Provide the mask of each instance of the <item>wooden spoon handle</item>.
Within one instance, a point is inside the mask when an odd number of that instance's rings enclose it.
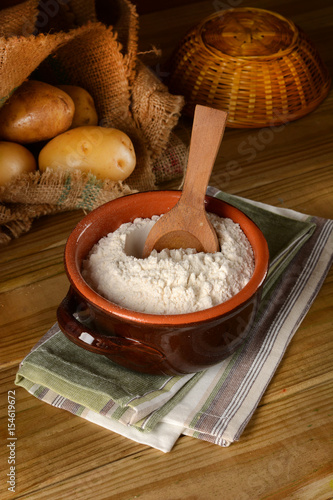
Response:
[[[226,123],[227,113],[223,111],[200,105],[196,105],[194,119],[191,137],[190,150],[181,198],[179,203],[197,207],[202,206],[208,184],[214,164],[222,139]]]

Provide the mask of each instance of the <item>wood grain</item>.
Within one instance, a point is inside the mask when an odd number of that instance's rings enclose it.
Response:
[[[142,254],[145,258],[150,255],[153,249],[160,251],[166,248],[171,249],[180,249],[193,248],[198,252],[214,253],[220,251],[220,246],[216,232],[207,216],[204,202],[207,189],[211,175],[224,133],[227,117],[226,112],[205,106],[196,106],[192,128],[190,146],[181,195],[175,206],[165,214],[154,224],[147,237]]]
[[[16,499],[75,498],[97,500],[221,500],[328,500],[333,497],[332,396],[332,335],[333,271],[329,273],[316,299],[293,338],[256,411],[238,442],[225,449],[184,435],[179,439],[171,453],[165,454],[107,431],[67,412],[42,403],[22,389],[14,386],[15,375],[20,361],[56,320],[56,310],[69,285],[62,265],[65,240],[84,213],[78,211],[44,217],[35,222],[30,232],[0,250],[0,425],[1,433],[0,462],[0,497],[5,500]],[[333,167],[332,163],[333,93],[310,115],[277,129],[227,130],[209,183],[232,194],[326,218],[333,218]],[[207,1],[165,3],[155,8],[150,3],[143,5],[140,20],[140,48],[148,51],[153,45],[163,50],[162,60],[150,59],[152,68],[162,76],[167,72],[164,64],[185,32],[223,3]],[[331,72],[333,68],[332,29],[333,8],[327,1],[271,0],[255,3],[245,0],[240,5],[271,9],[289,17],[311,36]],[[8,491],[5,482],[8,471],[7,426],[8,391],[16,389],[17,458],[17,486],[15,495]],[[177,128],[179,135],[189,143],[192,121],[182,117]],[[181,181],[175,179],[159,187],[178,188]]]
[[[240,442],[225,449],[187,437],[181,437],[171,454],[163,454],[127,440],[62,411],[47,406],[19,389],[20,399],[17,415],[18,421],[23,411],[25,426],[18,434],[21,445],[18,454],[19,467],[17,473],[23,483],[20,487],[20,498],[29,498],[31,493],[35,499],[63,497],[92,498],[97,486],[100,499],[120,500],[140,495],[147,499],[219,498],[219,491],[226,500],[233,499],[238,487],[242,484],[244,498],[283,498],[311,484],[319,482],[329,475],[331,464],[327,459],[331,451],[329,424],[331,420],[332,410],[330,403],[332,381],[289,396],[282,396],[279,401],[261,405],[245,431]],[[3,378],[10,383],[12,372]],[[28,447],[32,439],[35,444],[34,448]],[[326,483],[325,494],[330,494]],[[202,485],[198,496],[198,484]],[[130,480],[126,480],[130,469]],[[79,459],[77,445],[80,451]]]

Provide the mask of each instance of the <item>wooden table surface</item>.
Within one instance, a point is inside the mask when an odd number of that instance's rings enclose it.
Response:
[[[59,215],[44,217],[35,222],[30,232],[0,250],[1,406],[1,499],[60,499],[64,498],[128,500],[211,500],[298,499],[327,500],[333,497],[332,450],[332,323],[332,271],[328,276],[313,305],[293,338],[277,371],[239,442],[225,448],[182,435],[170,453],[165,454],[112,433],[67,412],[42,403],[22,389],[14,386],[14,378],[20,361],[55,321],[56,308],[66,293],[68,284],[63,265],[63,250],[66,239],[76,223],[82,218],[82,212],[70,212]],[[313,113],[284,127],[266,145],[260,139],[260,130],[227,129],[210,184],[233,194],[327,218],[333,218],[332,118],[333,100],[331,94]],[[141,7],[140,24],[140,44],[144,50],[154,45],[162,49],[165,59],[186,31],[215,10],[216,6],[255,6],[274,10],[290,18],[305,30],[315,43],[327,65],[332,69],[332,27],[333,11],[328,0],[304,1],[294,0],[242,1],[220,2],[170,2],[168,9],[163,2],[154,10]],[[16,391],[16,494],[7,491],[8,457],[7,402],[8,391]],[[256,144],[253,160],[239,153],[238,147],[243,140]],[[184,137],[190,137],[190,120],[183,120],[179,126]],[[226,163],[236,160],[238,168],[226,169]],[[179,180],[168,183],[167,187],[178,188]]]

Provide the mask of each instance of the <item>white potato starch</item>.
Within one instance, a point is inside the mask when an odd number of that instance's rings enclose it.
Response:
[[[254,268],[254,259],[251,245],[239,225],[227,218],[223,219],[209,212],[208,216],[218,235],[221,251],[216,253],[196,253],[194,249],[164,250],[158,253],[154,250],[147,259],[141,258],[144,242],[152,226],[159,216],[155,216],[150,219],[137,219],[132,223],[125,223],[114,232],[101,239],[93,248],[83,264],[82,274],[87,283],[98,293],[110,301],[131,310],[154,314],[181,314],[203,310],[224,302],[239,292],[250,281]]]

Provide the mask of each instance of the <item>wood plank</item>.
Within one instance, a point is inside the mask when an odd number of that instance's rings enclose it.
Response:
[[[31,230],[17,239],[10,242],[10,244],[0,247],[0,265],[8,264],[14,261],[14,265],[17,260],[24,259],[29,256],[33,256],[38,252],[44,252],[51,248],[61,247],[59,255],[71,231],[84,215],[82,210],[71,211],[53,215],[43,216],[33,222]],[[1,276],[1,285],[6,280]],[[5,265],[1,270],[6,270]]]
[[[16,390],[17,460],[17,486],[15,495],[8,491],[4,480],[8,471],[8,448],[4,445],[0,448],[1,499],[82,498],[86,500],[128,500],[138,498],[142,500],[281,500],[327,500],[333,497],[332,467],[332,328],[333,274],[331,270],[319,294],[293,338],[257,409],[238,442],[226,448],[184,436],[179,439],[171,453],[164,454],[101,428],[67,412],[41,402],[22,389],[14,386],[14,378],[20,361],[54,322],[57,307],[67,291],[68,283],[63,266],[63,251],[66,239],[76,223],[82,218],[83,212],[77,211],[42,217],[34,222],[30,232],[0,249],[0,421],[2,442],[7,438],[8,390]],[[233,194],[323,217],[333,218],[332,113],[333,97],[332,93],[312,114],[278,129],[227,129],[210,183]],[[142,56],[159,76],[165,77],[167,60],[187,30],[218,9],[230,6],[254,6],[251,0],[239,2],[219,1],[163,1],[154,5],[148,0],[138,0],[138,4],[149,14],[140,15],[139,50],[162,49],[162,58]],[[333,5],[325,0],[280,0],[267,0],[256,5],[289,17],[309,35],[332,73],[333,69],[332,32]],[[176,131],[189,144],[192,120],[182,117]],[[158,187],[179,189],[180,179],[174,179]]]
[[[40,494],[34,493],[37,498],[43,498],[44,494],[52,495],[53,487],[62,492],[62,484],[64,480],[64,487],[70,491],[72,486],[67,484],[67,480],[73,481],[69,479],[75,471],[71,464],[69,477],[61,468],[64,455],[58,456],[59,451],[51,450],[61,434],[65,436],[69,433],[75,441],[80,442],[80,449],[83,454],[85,449],[89,450],[92,445],[94,449],[94,460],[96,460],[96,446],[98,450],[98,474],[108,474],[108,465],[102,460],[103,466],[99,465],[103,454],[100,447],[105,451],[105,445],[112,447],[112,461],[117,461],[116,456],[117,449],[123,450],[125,445],[126,452],[132,456],[132,449],[135,456],[138,452],[141,458],[143,447],[99,428],[67,413],[50,407],[31,396],[21,388],[15,389],[19,395],[17,421],[19,426],[20,418],[24,419],[25,428],[20,437],[20,444],[24,454],[20,459],[25,465],[20,472],[21,480],[33,491],[39,480],[35,479],[29,480],[31,468],[33,477],[42,465],[41,460],[49,459],[58,472],[57,477],[61,484],[53,485],[51,477],[46,477],[45,484],[41,483],[42,489]],[[326,294],[328,287],[328,282],[323,288],[313,307],[313,314],[311,310],[288,350],[288,354],[284,359],[263,398],[261,405],[265,408],[272,404],[276,404],[280,412],[289,414],[292,410],[297,413],[298,404],[292,402],[291,397],[300,392],[305,394],[304,406],[312,407],[317,422],[317,413],[320,396],[319,392],[315,401],[307,399],[308,388],[316,393],[317,390],[321,391],[322,387],[329,383],[329,380],[321,382],[320,375],[322,369],[322,378],[328,365],[329,369],[331,357],[328,347],[332,343],[331,334],[329,326],[331,313],[329,306],[329,299]],[[259,434],[257,437],[258,426],[250,421],[249,428],[254,425],[255,440],[262,444],[264,439],[270,439],[270,421],[266,422],[264,418],[259,425]],[[317,323],[318,327],[323,319],[327,322],[327,334],[320,346],[314,340],[313,324]],[[1,386],[6,385],[2,394],[6,394],[6,390],[12,389],[16,369],[11,368],[10,370],[2,371]],[[84,468],[84,476],[86,480],[92,480],[92,475],[97,473],[95,467],[89,472],[90,463],[83,460],[78,463],[79,469]],[[68,455],[77,453],[72,443],[66,444],[59,441],[59,449]],[[114,498],[126,498],[126,495],[133,494],[133,489],[124,492],[124,496],[116,496],[122,494],[118,484]],[[148,486],[140,484],[139,488],[146,496]],[[79,477],[74,480],[74,490],[78,488],[76,481],[82,482],[81,471]],[[31,456],[31,448],[28,443],[34,441],[34,452]],[[249,430],[246,430],[237,446],[242,443]],[[180,479],[174,478],[175,485],[179,489]],[[72,462],[71,456],[66,456],[65,463]],[[35,421],[39,421],[39,428],[35,429],[33,425]],[[189,483],[182,481],[183,487],[189,489]],[[91,441],[91,436],[86,436],[91,432],[93,428],[93,445]],[[249,483],[251,487],[259,481],[256,476],[255,481]],[[181,443],[185,440],[196,441],[189,438],[182,437]],[[309,387],[319,380],[319,386]],[[323,297],[324,307],[319,306]],[[256,416],[260,408],[253,418],[254,423],[258,417]],[[105,471],[100,472],[100,467],[106,467]],[[80,494],[88,493],[84,488]],[[150,450],[155,458],[156,451]],[[305,377],[309,381],[308,385],[304,381]],[[195,446],[196,453],[196,446],[203,446],[201,442]],[[226,450],[219,450],[219,453],[225,453]],[[286,407],[288,400],[291,408]],[[327,392],[327,401],[329,401],[329,392]],[[156,471],[155,480],[160,471]],[[275,464],[276,457],[274,453],[273,458]],[[219,448],[213,445],[212,450]],[[320,480],[316,475],[315,482]],[[51,491],[47,488],[52,484]],[[325,425],[332,425],[328,421]],[[183,453],[182,446],[179,453]],[[238,450],[241,455],[244,451]],[[298,358],[300,351],[302,356]],[[273,410],[275,416],[277,410]],[[208,445],[210,450],[211,454],[211,445]],[[228,451],[232,449],[234,445],[228,449]],[[175,450],[179,447],[177,443]],[[28,452],[30,459],[26,456]],[[198,498],[205,498],[204,495]],[[194,444],[190,444],[191,449]],[[283,445],[279,447],[283,450]],[[48,444],[45,442],[51,440]],[[171,455],[174,456],[174,450]],[[103,487],[101,492],[103,496]]]
[[[56,322],[56,310],[61,301],[66,295],[69,285],[67,278],[63,273],[44,280],[12,290],[0,296],[1,304],[0,329],[1,333],[0,338],[0,366],[7,366],[13,364],[17,364],[30,350],[39,339]]]
[[[16,393],[17,477],[18,490],[20,494],[47,486],[70,477],[74,474],[79,476],[82,470],[92,470],[109,464],[111,453],[113,461],[121,460],[124,456],[132,455],[143,447],[75,416],[64,410],[60,410],[43,403],[23,389],[14,385],[14,381],[17,367],[1,370],[0,403],[1,412],[0,425],[4,436],[7,426],[7,391],[14,389]],[[7,456],[6,446],[0,449],[1,477],[8,468],[4,461]],[[0,498],[12,498],[11,494]],[[78,443],[80,452],[78,457]]]
[[[320,108],[309,116],[302,118],[302,128],[299,121],[289,123],[282,127],[278,132],[268,129],[239,130],[227,129],[211,177],[210,184],[227,192],[277,206],[294,209],[309,214],[314,214],[328,218],[332,217],[333,211],[333,181],[332,170],[333,146],[327,135],[328,129],[333,129],[333,121],[332,114],[329,110],[333,102],[333,91],[323,104],[327,105],[327,112]],[[167,188],[177,188],[179,184],[179,179],[165,184]],[[325,119],[316,120],[316,114],[325,115]],[[183,126],[190,126],[191,122],[183,119]],[[188,144],[189,138],[183,133],[183,138]],[[309,149],[305,156],[304,152],[305,143]],[[316,125],[316,133],[314,134],[313,121]]]
[[[333,317],[331,305],[332,303],[332,288],[331,284],[333,277],[332,269],[330,274],[313,305],[298,330],[295,334],[272,380],[263,397],[261,403],[265,404],[308,388],[316,386],[332,378],[333,343],[332,332],[332,321]]]
[[[162,64],[168,60],[188,30],[199,24],[202,20],[218,11],[222,11],[227,8],[240,7],[254,7],[253,2],[249,0],[244,0],[240,3],[216,0],[212,2],[205,1],[192,3],[191,7],[180,2],[176,7],[163,10],[163,23],[160,22],[161,14],[155,11],[139,17],[140,26],[139,47],[142,51],[149,50],[154,46],[162,51],[161,60]],[[332,5],[328,5],[327,0],[319,0],[314,7],[308,2],[281,0],[277,4],[276,0],[265,0],[264,5],[254,5],[257,7],[276,12],[290,19],[303,29],[315,44],[325,62],[332,61],[332,53],[326,41],[331,38],[330,28],[327,24],[327,19],[332,19],[333,11]],[[161,68],[161,63],[157,62],[155,68],[158,72]],[[164,77],[165,71],[162,71]]]
[[[20,498],[29,498],[32,494],[34,499],[75,496],[87,499],[92,498],[98,487],[98,499],[123,500],[140,495],[146,500],[159,499],[164,500],[189,498],[202,499],[218,497],[222,493],[225,500],[233,500],[240,483],[244,499],[261,498],[277,498],[280,493],[285,499],[306,487],[315,496],[317,483],[321,483],[325,495],[329,493],[328,477],[332,466],[326,461],[332,450],[330,438],[332,428],[331,381],[282,399],[259,407],[238,443],[224,449],[192,438],[182,437],[177,443],[172,453],[164,454],[130,441],[57,409],[40,402],[20,388],[16,391],[18,398],[17,424],[19,429],[18,466],[17,474]],[[24,428],[20,428],[21,404],[24,409]],[[80,443],[79,452],[75,443]],[[299,461],[300,455],[302,459],[301,467]],[[126,474],[130,470],[130,477]]]
[[[333,424],[329,408],[330,386],[332,375],[325,377],[325,371],[330,368],[331,361],[332,339],[330,327],[332,315],[327,294],[329,283],[325,283],[314,306],[298,331],[263,398],[259,407],[239,443],[223,450],[213,445],[208,445],[207,455],[213,454],[215,458],[208,463],[213,466],[215,460],[221,460],[220,454],[227,455],[220,466],[225,470],[229,470],[237,464],[237,468],[249,488],[248,499],[256,486],[264,491],[277,483],[280,488],[281,479],[272,475],[270,484],[266,471],[265,482],[259,472],[262,468],[262,456],[267,456],[271,474],[285,461],[283,457],[293,449],[295,455],[292,462],[290,457],[286,461],[292,463],[288,478],[294,477],[297,456],[304,440],[297,436],[287,440],[285,434],[290,432],[289,425],[297,434],[299,425],[304,433],[316,426],[315,438],[308,437],[309,446],[322,441],[320,428],[321,418],[327,416],[323,427],[328,428]],[[95,473],[102,478],[100,493],[102,498],[124,498],[142,492],[148,500],[158,491],[155,487],[151,492],[149,484],[143,483],[137,470],[139,484],[128,486],[122,491],[120,483],[112,481],[115,496],[108,497],[102,486],[110,467],[107,461],[103,461],[106,446],[112,447],[112,462],[117,462],[116,472],[121,476],[126,468],[144,459],[148,467],[159,458],[160,466],[153,473],[153,483],[157,481],[165,460],[162,454],[131,442],[60,410],[54,409],[32,397],[21,388],[16,388],[19,394],[17,420],[19,425],[21,414],[26,426],[20,437],[22,450],[26,450],[21,458],[25,465],[20,472],[21,479],[33,492],[37,485],[37,479],[29,479],[30,471],[36,476],[45,456],[57,469],[57,483],[53,485],[52,470],[42,484],[40,493],[34,493],[35,498],[51,495],[56,491],[69,492],[79,489],[81,495],[93,494],[78,484],[83,480],[90,484]],[[186,455],[184,459],[191,471],[194,464],[187,462],[193,453],[201,455],[203,463],[208,462],[204,451],[196,448],[204,444],[193,439],[183,437],[172,452],[167,468],[176,461],[171,478],[165,478],[160,487],[163,495],[159,498],[169,500],[169,483],[174,484],[175,491],[189,491],[193,478],[184,482],[183,476],[190,472],[178,473],[180,459],[174,458],[175,450],[183,457],[184,440]],[[71,453],[76,454],[74,442],[79,442],[82,455],[92,446],[94,450],[94,467],[84,458],[70,468],[70,476],[61,466],[64,456],[58,452],[65,453],[65,463],[72,463]],[[14,368],[1,373],[2,386],[6,385],[3,393],[13,386]],[[207,473],[213,482],[216,478],[208,466],[203,469],[194,467],[195,477],[205,476],[205,484],[211,484],[207,479]],[[312,466],[317,469],[311,481],[315,484],[324,482],[324,476],[330,472],[325,468]],[[321,337],[322,343],[315,342],[316,329],[322,322],[327,324],[326,337]],[[248,452],[247,448],[253,439],[264,449],[256,453],[256,461],[252,456],[254,452]],[[59,450],[53,450],[54,444],[63,433],[65,437],[69,433],[73,441],[67,443],[59,441]],[[264,446],[271,447],[271,434],[277,434],[281,440],[268,454]],[[299,480],[294,479],[288,495],[301,486],[306,487],[302,476]],[[250,466],[252,471],[255,463],[256,471],[250,481],[244,472]],[[116,459],[118,448],[121,452],[127,450],[122,458]],[[35,421],[39,421],[39,428],[31,430]],[[28,443],[35,442],[33,455]],[[235,459],[232,451],[237,451],[241,458]],[[208,491],[204,490],[200,498],[207,498]],[[243,446],[250,457],[245,460]],[[318,450],[316,446],[314,458],[318,460]],[[148,451],[153,455],[149,459],[146,455]],[[117,476],[112,466],[113,479]],[[324,447],[323,454],[330,450]],[[224,477],[223,484],[229,481]],[[230,491],[236,486],[231,484]],[[226,465],[225,460],[232,463]],[[76,466],[79,471],[77,478]]]

